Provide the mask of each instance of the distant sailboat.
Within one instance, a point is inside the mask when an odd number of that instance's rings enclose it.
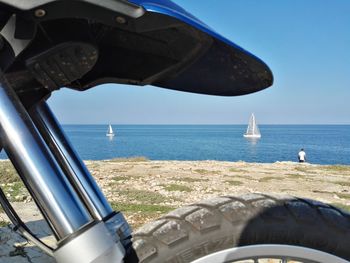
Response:
[[[114,133],[111,125],[109,125],[106,135],[108,137],[113,137],[116,135]]]
[[[246,133],[243,136],[246,138],[261,138],[261,135],[258,126],[257,126],[254,114],[252,114],[249,120],[249,122]]]

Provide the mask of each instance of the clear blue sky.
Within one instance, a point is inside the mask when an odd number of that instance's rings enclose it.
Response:
[[[250,113],[254,112],[261,124],[350,124],[350,0],[243,0],[174,0],[180,5],[226,37],[259,57],[267,63],[274,73],[275,83],[271,88],[254,94],[237,97],[223,97],[200,95],[167,90],[149,86],[141,87],[111,84],[103,85],[82,93],[64,89],[54,93],[49,102],[62,123],[85,124],[233,124],[247,123]]]

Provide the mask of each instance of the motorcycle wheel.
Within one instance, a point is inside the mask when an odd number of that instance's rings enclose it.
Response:
[[[214,198],[174,210],[163,217],[142,227],[134,233],[131,242],[132,246],[128,250],[125,262],[162,263],[182,263],[186,262],[201,263],[222,263],[226,262],[253,263],[271,262],[344,263],[350,261],[350,214],[333,206],[312,200],[290,197],[271,196],[258,194],[248,194],[240,197],[228,196]]]

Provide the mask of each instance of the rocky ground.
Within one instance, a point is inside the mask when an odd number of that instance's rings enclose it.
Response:
[[[135,228],[178,207],[216,196],[223,195],[237,195],[256,192],[267,194],[287,194],[315,199],[324,202],[332,204],[346,210],[350,210],[350,166],[327,166],[286,162],[278,162],[271,164],[265,164],[238,162],[199,161],[149,161],[143,158],[134,158],[132,159],[120,159],[104,161],[86,161],[88,166],[114,208],[123,211],[130,224]],[[33,231],[39,235],[45,242],[54,245],[55,241],[50,234],[49,230],[28,194],[21,183],[15,175],[14,170],[8,162],[2,161],[0,167],[1,186],[10,200]],[[33,245],[14,233],[5,215],[0,210],[0,262],[30,262],[34,263],[53,262],[51,258],[43,254]]]

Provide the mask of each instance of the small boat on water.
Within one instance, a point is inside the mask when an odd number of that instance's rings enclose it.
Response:
[[[113,137],[116,135],[114,133],[111,125],[109,125],[106,135],[108,137]]]
[[[257,124],[256,121],[254,114],[252,112],[251,118],[250,116],[249,122],[246,133],[243,135],[245,138],[249,138],[256,139],[261,138],[261,135]]]

